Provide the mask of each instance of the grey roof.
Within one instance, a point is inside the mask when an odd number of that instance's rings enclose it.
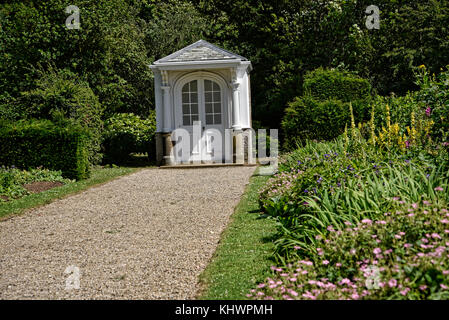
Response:
[[[247,61],[247,59],[241,56],[228,51],[218,47],[204,40],[200,40],[176,52],[158,60],[154,63],[180,62],[195,61],[220,60],[234,60]]]

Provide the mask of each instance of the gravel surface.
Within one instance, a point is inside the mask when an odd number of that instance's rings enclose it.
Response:
[[[198,276],[203,271],[216,248],[220,237],[253,172],[255,167],[221,167],[194,169],[147,169],[30,211],[22,215],[0,222],[0,299],[193,299],[198,289]],[[76,282],[65,282],[76,274],[64,273],[69,266],[80,268],[79,289],[69,288],[76,286]]]

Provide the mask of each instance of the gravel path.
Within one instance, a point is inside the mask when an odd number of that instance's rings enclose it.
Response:
[[[221,167],[194,169],[147,169],[30,211],[23,215],[0,222],[0,299],[193,299],[198,289],[198,276],[206,266],[216,247],[220,237],[253,171],[254,167]],[[64,272],[69,265],[80,269],[79,289],[66,289],[66,282],[69,275]],[[76,286],[76,282],[71,282],[71,286]]]

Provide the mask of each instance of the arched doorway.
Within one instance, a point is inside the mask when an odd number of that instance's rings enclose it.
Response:
[[[175,97],[174,101],[175,117],[175,125],[177,129],[185,129],[190,135],[189,145],[189,149],[190,160],[204,162],[222,162],[225,158],[225,130],[229,125],[228,109],[227,105],[228,101],[228,87],[225,81],[218,76],[208,72],[196,72],[185,76],[178,81],[175,87]],[[178,162],[186,162],[185,155],[182,160],[175,152],[175,160]]]

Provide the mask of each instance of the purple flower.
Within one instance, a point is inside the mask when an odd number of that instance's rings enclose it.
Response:
[[[432,111],[430,107],[427,107],[425,112],[427,117],[430,117],[431,113],[431,111]]]

